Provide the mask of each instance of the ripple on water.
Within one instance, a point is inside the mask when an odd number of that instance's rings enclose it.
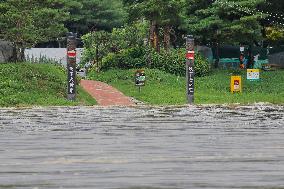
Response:
[[[19,109],[12,108],[0,109],[0,188],[122,188],[130,189],[179,188],[272,188],[280,188],[284,186],[284,106],[275,106],[258,105],[254,106],[233,107],[211,106],[171,107],[141,107],[131,108],[113,107],[109,108],[99,107],[62,107]]]

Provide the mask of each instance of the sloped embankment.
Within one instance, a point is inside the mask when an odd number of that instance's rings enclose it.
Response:
[[[0,107],[27,106],[53,106],[76,105],[92,105],[96,104],[95,100],[79,87],[78,88],[78,93],[76,102],[71,102],[66,99],[66,74],[64,68],[51,64],[41,64],[19,63],[13,63],[9,64],[0,64]]]

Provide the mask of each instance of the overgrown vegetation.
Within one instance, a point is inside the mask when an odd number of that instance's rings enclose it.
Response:
[[[83,90],[79,86],[78,90],[77,101],[73,102],[66,100],[66,88],[67,84],[66,74],[64,68],[55,65],[47,64],[13,63],[8,64],[0,64],[0,106],[4,107],[17,106],[41,106],[76,105],[92,105],[96,104],[95,100],[91,97]]]
[[[158,69],[165,72],[170,73],[181,76],[185,76],[185,49],[174,49],[169,52],[162,50],[159,54],[153,49],[149,49],[142,47],[133,47],[135,48],[130,48],[122,50],[118,53],[110,53],[102,59],[102,65],[101,70],[104,71],[115,68],[118,69],[132,69],[145,68]],[[195,56],[195,66],[196,76],[202,76],[207,75],[210,71],[210,65],[207,59],[206,59],[201,55],[198,52]]]
[[[261,72],[261,81],[252,82],[246,80],[246,72],[241,70],[240,74],[242,75],[243,83],[243,93],[239,94],[230,94],[230,76],[232,75],[232,71],[224,70],[216,70],[207,76],[196,78],[195,84],[196,88],[195,93],[195,104],[224,104],[239,103],[244,104],[260,102],[268,102],[278,104],[284,104],[284,82],[280,82],[284,80],[284,71]],[[142,88],[141,93],[134,84],[134,76],[135,70],[123,70],[115,69],[100,73],[93,72],[89,74],[89,78],[105,82],[117,88],[125,94],[152,105],[179,105],[186,104],[185,78],[171,74],[155,69],[146,69],[146,86]]]
[[[138,22],[138,24],[115,29],[111,33],[103,32],[96,32],[88,34],[83,37],[85,46],[84,59],[86,61],[93,61],[95,65],[95,69],[101,71],[106,71],[113,68],[120,69],[126,69],[147,68],[163,70],[169,73],[182,76],[185,74],[185,49],[181,48],[173,49],[170,50],[162,49],[158,52],[143,41],[143,36],[146,36],[146,26]],[[203,76],[209,73],[210,69],[210,65],[207,59],[206,59],[197,53],[195,58],[196,72],[196,76]]]

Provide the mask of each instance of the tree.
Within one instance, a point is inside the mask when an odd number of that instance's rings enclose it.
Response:
[[[264,0],[217,0],[213,2],[206,0],[188,0],[187,3],[189,8],[187,12],[188,18],[188,23],[187,28],[190,33],[194,34],[201,44],[213,43],[217,50],[220,41],[231,44],[245,44],[251,46],[255,43],[263,39],[263,28],[260,22],[266,15],[261,13],[257,11],[257,8],[265,2]],[[249,48],[249,55],[251,58],[251,48]],[[218,54],[217,57],[218,60]]]
[[[214,41],[218,32],[223,41],[228,43],[235,44],[243,43],[249,44],[262,39],[262,27],[260,21],[265,15],[261,14],[255,9],[265,1],[263,0],[241,0],[237,1],[233,0],[218,0],[212,3],[206,0],[199,1],[199,0],[189,0],[188,3],[188,31],[194,34],[200,39],[201,43],[206,43]],[[190,4],[197,4],[198,1],[200,6],[190,6]]]
[[[267,45],[278,45],[283,44],[284,38],[284,1],[282,0],[267,0],[265,4],[261,6],[260,7],[260,11],[261,11],[267,14],[267,18],[263,20],[262,19],[262,24],[265,28],[265,32],[266,42]]]
[[[111,31],[115,27],[119,27],[123,25],[127,17],[127,14],[123,7],[121,0],[88,0],[74,1],[74,0],[68,3],[68,8],[70,12],[70,19],[66,23],[67,28],[71,31],[76,32],[80,36],[94,30],[102,30]]]
[[[14,56],[13,61],[24,61],[24,52],[25,48],[30,47],[40,42],[45,42],[52,39],[57,37],[67,31],[63,23],[68,17],[68,12],[62,11],[61,9],[64,5],[63,1],[59,0],[5,0],[0,3],[0,12],[2,13],[0,16],[0,38],[12,42],[14,47]]]
[[[164,46],[167,50],[170,45],[170,32],[173,27],[179,25],[181,17],[180,14],[180,10],[183,6],[183,0],[124,0],[124,4],[127,6],[131,21],[143,18],[149,21],[150,26],[149,29],[149,37],[150,45],[159,51],[160,42],[159,39],[159,34],[162,30],[164,37]]]

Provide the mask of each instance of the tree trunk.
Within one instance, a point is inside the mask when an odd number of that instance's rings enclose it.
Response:
[[[23,62],[24,60],[25,62],[25,56],[24,51],[25,53],[25,49],[26,48],[22,47],[20,49],[19,61]]]
[[[21,45],[17,44],[14,44],[13,48],[13,52],[12,61],[16,62],[20,62],[24,61],[25,57],[24,59],[24,53],[25,47],[24,49]]]
[[[17,62],[17,48],[15,44],[13,46],[13,51],[11,61],[13,62]]]
[[[159,43],[158,29],[157,22],[154,20],[151,21],[150,32],[150,46],[156,50],[158,52],[160,52]]]
[[[215,58],[216,58],[214,63],[214,67],[217,68],[219,67],[220,56],[219,53],[219,44],[218,40],[216,40],[215,45]]]
[[[170,26],[166,25],[164,28],[164,47],[166,51],[169,51],[170,47],[170,38],[171,40],[170,35]]]
[[[96,45],[96,51],[95,49],[96,53],[95,58],[96,63],[95,63],[97,68],[97,72],[99,72],[100,68],[99,63],[99,47],[97,43]]]
[[[154,33],[154,47],[156,50],[156,51],[160,53],[160,44],[158,32],[160,32],[158,30],[158,26],[156,25]]]
[[[250,43],[248,50],[248,59],[247,68],[253,68],[253,57],[252,50],[252,46]]]
[[[154,35],[156,24],[156,22],[155,21],[151,21],[150,25],[151,23],[150,27],[149,34],[149,37],[150,47],[154,48]]]

